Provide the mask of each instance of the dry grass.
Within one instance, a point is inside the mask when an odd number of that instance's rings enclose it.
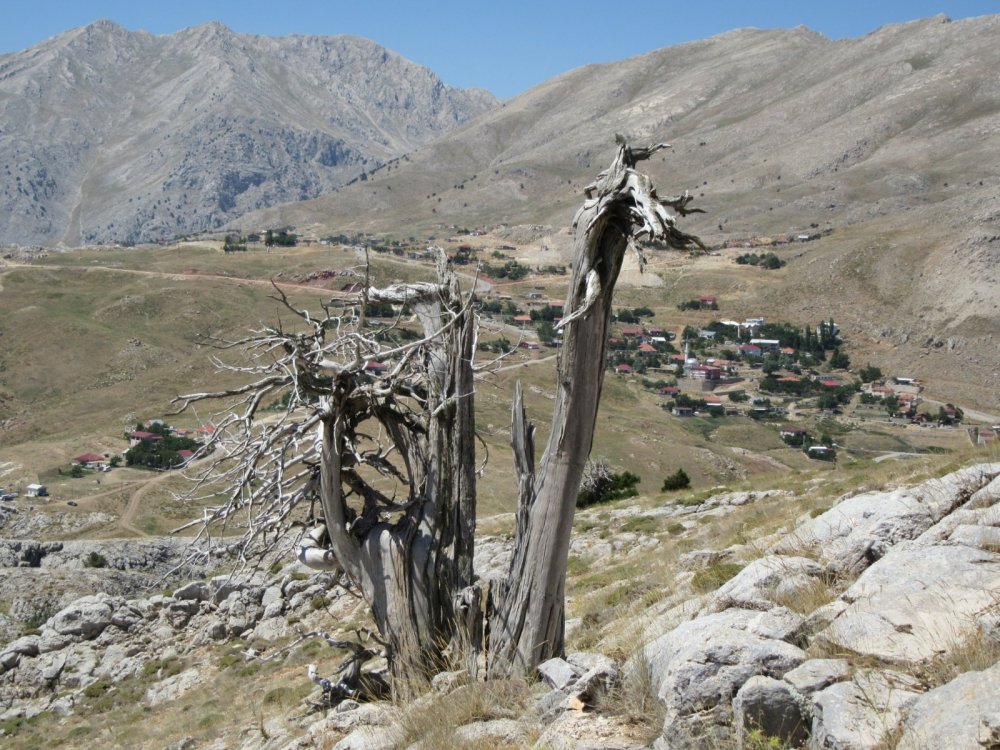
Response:
[[[518,680],[496,680],[488,683],[480,682],[463,685],[444,695],[430,693],[404,707],[398,723],[400,734],[399,746],[404,747],[417,743],[424,748],[439,750],[459,750],[465,748],[476,748],[480,750],[512,750],[532,744],[539,730],[525,717],[532,692],[526,682]],[[513,719],[521,721],[524,731],[523,739],[512,741],[500,739],[466,743],[456,736],[456,730],[470,723],[488,721],[494,719]]]

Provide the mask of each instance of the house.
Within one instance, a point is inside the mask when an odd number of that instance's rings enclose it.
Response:
[[[759,346],[752,344],[744,344],[739,347],[740,354],[745,357],[761,357],[762,351]]]
[[[194,458],[195,452],[188,449],[182,449],[177,451],[178,456],[182,459],[181,466],[185,465],[191,461]]]
[[[717,381],[721,379],[722,373],[722,368],[704,365],[696,365],[687,369],[687,373],[691,378],[696,379],[712,381]]]
[[[45,497],[49,494],[46,486],[41,484],[36,484],[28,484],[25,488],[25,494],[29,497]]]
[[[540,349],[540,345],[538,342],[530,341],[521,341],[518,346],[522,349],[529,350],[536,350]]]
[[[808,436],[808,431],[804,428],[792,425],[784,425],[779,432],[780,437],[785,438],[798,438]]]
[[[717,298],[713,295],[704,295],[699,297],[699,302],[702,306],[709,307],[713,307],[717,305]]]
[[[779,350],[781,354],[789,356],[795,356],[796,350],[792,347],[783,347]]]
[[[130,442],[130,447],[134,447],[144,442],[147,443],[154,443],[162,440],[163,436],[158,434],[145,431],[141,431],[137,430],[126,434]]]
[[[91,453],[86,453],[71,459],[71,463],[86,468],[99,468],[105,464],[105,459],[102,455]]]
[[[638,350],[639,354],[647,356],[658,354],[656,348],[650,344],[646,343],[643,343],[638,346]]]
[[[532,319],[530,315],[518,315],[513,317],[513,321],[522,325],[531,323]]]
[[[698,330],[698,337],[702,339],[710,340],[714,340],[716,337],[716,331],[712,330],[704,329]]]
[[[627,337],[641,337],[644,333],[642,328],[636,327],[630,327],[628,328],[623,328],[621,331],[622,336]]]
[[[833,379],[825,379],[820,381],[820,384],[828,388],[840,388],[843,384],[839,380]]]
[[[674,406],[671,411],[673,415],[681,417],[689,417],[694,415],[694,410],[692,407],[680,406]]]
[[[211,438],[214,434],[216,430],[214,425],[209,424],[196,429],[195,432],[199,439],[206,439]]]
[[[780,340],[774,339],[770,339],[752,338],[749,344],[758,346],[763,352],[777,352],[780,347]]]
[[[664,386],[659,389],[659,395],[669,397],[674,397],[680,393],[680,389],[675,386]]]
[[[633,370],[632,366],[627,363],[621,363],[615,367],[615,374],[632,374]]]

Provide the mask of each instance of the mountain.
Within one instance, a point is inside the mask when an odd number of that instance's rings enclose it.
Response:
[[[215,22],[163,36],[130,31],[105,20],[55,36],[28,50],[0,56],[0,160],[3,164],[0,212],[6,230],[0,241],[10,243],[69,244],[155,240],[215,227],[247,211],[276,203],[317,197],[364,171],[406,153],[496,105],[496,99],[484,90],[453,90],[430,71],[363,38],[294,36],[273,38],[235,33]]]
[[[703,288],[726,294],[727,314],[762,314],[794,321],[832,314],[864,352],[892,370],[923,373],[962,391],[973,402],[997,406],[1000,380],[996,364],[1000,355],[1000,172],[1000,15],[953,21],[939,17],[882,27],[861,38],[835,41],[804,28],[781,30],[742,29],[618,62],[579,68],[544,83],[413,154],[407,163],[368,172],[366,180],[312,201],[274,208],[244,218],[247,224],[288,223],[320,229],[440,233],[447,226],[533,225],[533,230],[502,230],[518,244],[530,240],[561,252],[568,250],[568,228],[585,186],[614,156],[614,133],[624,133],[636,143],[667,141],[674,147],[647,167],[665,195],[690,190],[707,215],[687,218],[685,227],[712,243],[831,229],[829,238],[787,251],[788,268],[763,280],[734,285],[710,275],[700,277]]]

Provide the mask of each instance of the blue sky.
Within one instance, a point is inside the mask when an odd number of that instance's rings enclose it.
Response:
[[[367,37],[438,73],[450,86],[481,86],[506,99],[560,73],[585,64],[615,60],[741,27],[786,28],[802,24],[833,38],[858,37],[882,25],[945,13],[954,19],[1000,12],[1000,0],[706,0],[695,2],[632,0],[623,3],[591,0],[463,0],[408,2],[401,0],[303,0],[222,2],[218,0],[166,0],[158,3],[141,0],[22,0],[5,4],[0,20],[0,53],[22,50],[63,31],[106,17],[129,29],[164,34],[217,19],[235,31],[269,35],[304,34],[331,35],[343,33]]]

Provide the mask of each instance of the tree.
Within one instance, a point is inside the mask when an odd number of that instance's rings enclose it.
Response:
[[[829,362],[831,369],[848,369],[850,366],[850,361],[849,356],[838,347],[834,349]]]
[[[236,400],[228,416],[219,420],[212,446],[222,448],[201,483],[207,496],[226,486],[226,500],[208,512],[203,536],[236,515],[253,519],[231,550],[244,558],[264,547],[274,549],[293,525],[305,526],[296,545],[299,559],[313,567],[341,572],[342,581],[360,593],[369,605],[393,675],[404,678],[425,677],[457,661],[475,674],[480,648],[488,648],[490,676],[529,673],[542,661],[563,652],[566,566],[576,498],[592,442],[602,384],[613,291],[627,248],[637,251],[636,238],[659,239],[678,249],[702,242],[678,229],[668,207],[682,216],[692,212],[689,195],[661,200],[649,179],[634,167],[664,145],[632,150],[621,140],[614,163],[586,191],[587,200],[576,216],[573,272],[566,301],[556,400],[548,445],[536,470],[533,427],[527,419],[520,384],[515,388],[511,432],[518,491],[514,548],[507,578],[492,583],[486,609],[491,635],[483,644],[482,590],[473,578],[476,476],[474,403],[476,315],[472,298],[461,295],[457,277],[439,257],[439,281],[365,289],[357,303],[386,302],[409,305],[423,326],[423,337],[401,345],[388,342],[392,326],[362,330],[331,306],[318,317],[292,306],[276,286],[278,298],[298,321],[293,331],[269,326],[227,346],[247,353],[251,364],[231,368],[256,378],[239,388],[178,396],[181,408],[208,399]],[[257,414],[285,390],[294,393],[278,417],[259,419]],[[314,400],[309,409],[299,409],[303,398]]]
[[[582,480],[577,497],[576,506],[580,508],[635,496],[638,494],[636,487],[641,480],[640,476],[628,471],[620,472],[613,472],[606,460],[600,459],[589,464]]]

